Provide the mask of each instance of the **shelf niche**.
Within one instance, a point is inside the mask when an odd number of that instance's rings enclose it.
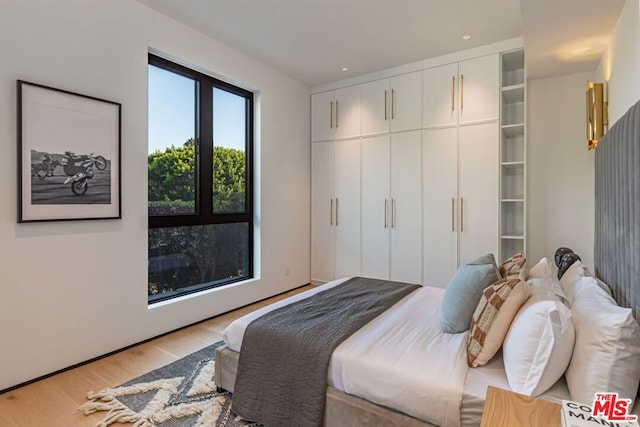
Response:
[[[502,87],[507,87],[517,85],[521,85],[525,83],[524,54],[524,50],[519,50],[517,51],[509,52],[502,54]]]
[[[524,49],[501,54],[501,118],[500,191],[500,256],[501,262],[515,253],[522,252],[526,250],[526,140],[526,79]]]

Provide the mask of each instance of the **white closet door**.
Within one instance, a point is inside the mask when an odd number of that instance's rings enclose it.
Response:
[[[391,95],[388,115],[391,117],[391,131],[395,132],[409,130],[420,129],[422,120],[422,72],[419,71],[394,77],[390,79],[391,89]]]
[[[385,133],[389,132],[390,114],[390,99],[391,93],[389,85],[389,79],[383,79],[366,83],[361,86],[361,103],[362,125],[362,135],[364,136]]]
[[[389,279],[389,235],[391,224],[390,214],[391,210],[389,162],[389,134],[366,138],[362,139],[362,276],[383,279]]]
[[[459,189],[461,226],[460,231],[460,264],[487,253],[492,253],[498,258],[498,210],[499,204],[498,195],[499,177],[498,122],[460,127],[459,142]]]
[[[334,125],[336,138],[348,138],[359,137],[361,133],[360,92],[360,86],[356,85],[350,87],[339,89],[335,91],[334,117],[335,121]]]
[[[498,103],[499,87],[499,54],[493,54],[460,62],[459,66],[460,80],[460,100],[461,104],[459,120],[460,124],[486,120],[491,120],[498,119],[499,101]]]
[[[422,140],[423,226],[423,248],[424,252],[423,263],[424,275],[423,284],[445,288],[458,266],[458,220],[457,175],[458,127],[423,130]]]
[[[454,63],[423,70],[423,94],[422,98],[423,106],[422,128],[428,128],[438,126],[454,125],[457,124],[459,107],[458,92],[459,81],[458,74],[458,64]]]
[[[391,196],[392,200],[391,225],[391,280],[414,283],[421,283],[422,277],[422,247],[421,228],[422,218],[421,195],[421,130],[407,132],[395,133],[391,135]]]
[[[311,95],[311,138],[312,142],[330,140],[334,139],[335,135],[334,110],[335,106],[334,99],[334,91]]]
[[[311,204],[311,279],[314,284],[326,282],[334,279],[335,241],[335,227],[334,206],[335,202],[334,187],[334,142],[314,142],[311,147],[312,153],[312,174],[311,191],[312,195]]]
[[[351,139],[335,141],[335,193],[336,199],[335,212],[336,236],[335,259],[335,278],[354,276],[361,274],[361,170],[361,139]]]

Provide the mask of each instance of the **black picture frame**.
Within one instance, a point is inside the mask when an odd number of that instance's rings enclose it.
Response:
[[[30,222],[106,219],[121,219],[121,104],[115,102],[17,79],[17,119],[18,223]]]

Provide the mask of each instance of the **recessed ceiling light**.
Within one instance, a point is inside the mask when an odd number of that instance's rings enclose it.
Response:
[[[340,69],[342,70],[341,71],[345,72],[349,70],[349,69],[348,67],[344,67]]]
[[[463,40],[467,40],[471,39],[471,35],[463,35],[462,38]]]

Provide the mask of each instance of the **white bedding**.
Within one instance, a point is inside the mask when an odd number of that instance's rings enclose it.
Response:
[[[345,341],[334,350],[328,372],[328,381],[330,385],[345,392],[384,406],[396,409],[435,425],[446,426],[479,426],[488,385],[510,390],[500,352],[485,366],[471,369],[467,367],[466,358],[467,333],[455,334],[443,334],[440,325],[440,306],[445,289],[424,287],[406,297]],[[344,282],[347,278],[334,281],[257,310],[234,321],[223,333],[223,338],[229,349],[240,352],[244,331],[250,322],[265,313]],[[564,376],[548,390],[538,397],[558,403],[563,399],[571,399]],[[640,399],[637,399],[632,414],[640,415]]]
[[[439,288],[422,287],[403,299],[346,340],[335,349],[328,369],[328,380],[330,385],[340,390],[378,404],[396,409],[415,417],[439,426],[460,426],[460,409],[465,379],[467,374],[466,349],[467,334],[443,334],[440,324],[440,307],[444,290]],[[228,347],[235,351],[240,351],[244,331],[250,322],[266,312],[342,283],[345,279],[341,279],[281,301],[251,313],[233,322],[223,333],[223,338]]]
[[[508,383],[505,370],[501,350],[494,358],[484,366],[469,369],[467,375],[465,382],[460,416],[462,426],[478,426],[480,423],[488,386],[493,386],[507,390],[511,389]],[[570,399],[570,397],[564,376],[562,376],[551,388],[538,397],[552,402],[561,403],[562,399]]]
[[[440,288],[421,287],[365,326],[335,349],[329,368],[330,384],[342,391],[365,399],[374,403],[393,408],[420,419],[441,426],[460,426],[460,408],[464,383],[467,371],[466,350],[467,334],[443,334],[440,322],[440,308],[444,290]]]

